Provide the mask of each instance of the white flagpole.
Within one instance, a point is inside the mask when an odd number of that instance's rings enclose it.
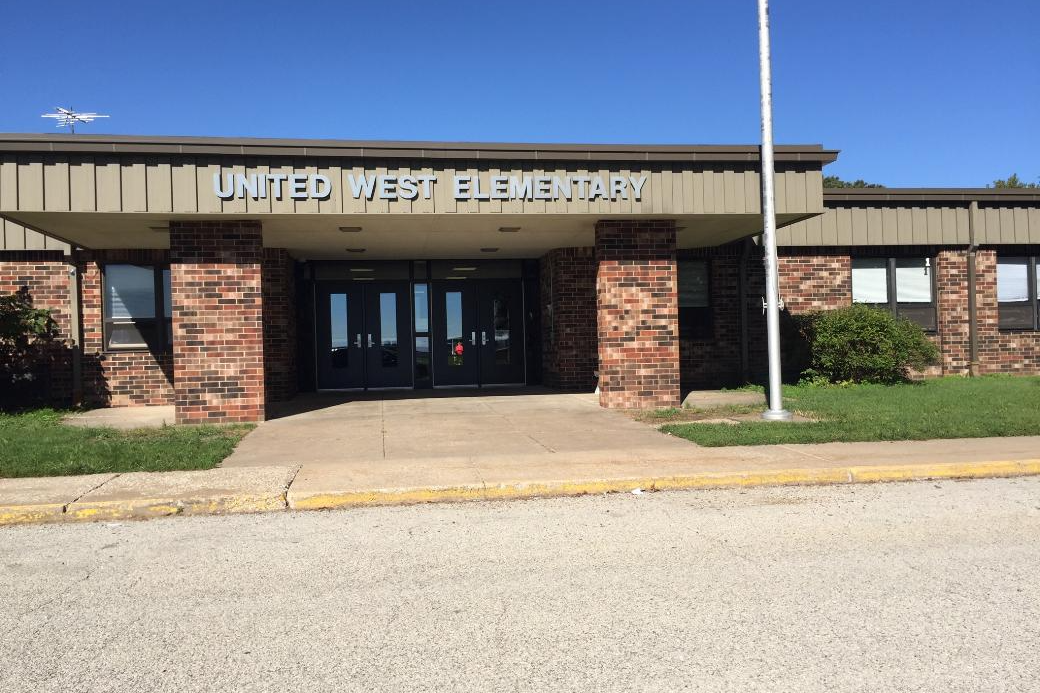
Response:
[[[779,300],[774,189],[774,153],[772,119],[772,106],[768,0],[758,0],[761,110],[761,165],[764,261],[766,277],[766,303],[768,370],[768,409],[761,417],[767,420],[790,420],[793,416],[782,407],[781,370],[779,335]]]

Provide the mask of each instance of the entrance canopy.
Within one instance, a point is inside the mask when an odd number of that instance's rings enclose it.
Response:
[[[759,152],[757,146],[563,145],[383,142],[16,134],[0,136],[0,217],[85,248],[167,248],[170,220],[249,219],[262,221],[264,246],[284,248],[299,259],[365,258],[370,259],[492,257],[537,257],[556,247],[590,246],[598,219],[676,219],[679,248],[713,246],[760,232]],[[780,226],[823,214],[822,167],[838,155],[815,144],[777,147],[777,211]]]

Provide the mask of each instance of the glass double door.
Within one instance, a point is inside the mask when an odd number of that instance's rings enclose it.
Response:
[[[521,282],[516,280],[446,280],[432,283],[431,354],[434,386],[443,386],[503,384],[519,384],[525,381],[523,315],[524,308]]]
[[[352,282],[319,283],[316,292],[316,327],[318,386],[322,389],[339,389],[409,387],[413,385],[412,368],[413,361],[410,312],[409,285],[405,282],[370,283]]]

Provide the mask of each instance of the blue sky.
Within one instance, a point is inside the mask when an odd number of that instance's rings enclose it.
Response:
[[[112,118],[80,130],[99,133],[495,141],[679,143],[756,143],[759,138],[755,0],[544,2],[224,2],[119,3],[95,1],[9,3],[2,12],[4,31],[0,46],[0,132],[49,132],[54,124],[38,116],[60,105],[112,114]],[[884,0],[864,1],[772,0],[776,141],[821,143],[843,153],[826,172],[896,186],[975,186],[1015,172],[1029,180],[1040,180],[1040,6],[1035,0]]]

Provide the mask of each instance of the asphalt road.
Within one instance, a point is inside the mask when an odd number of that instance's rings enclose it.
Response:
[[[1040,478],[844,487],[671,493],[232,517],[179,518],[138,523],[0,529],[0,691],[449,691],[550,690],[851,691],[1037,691],[1040,680]]]

